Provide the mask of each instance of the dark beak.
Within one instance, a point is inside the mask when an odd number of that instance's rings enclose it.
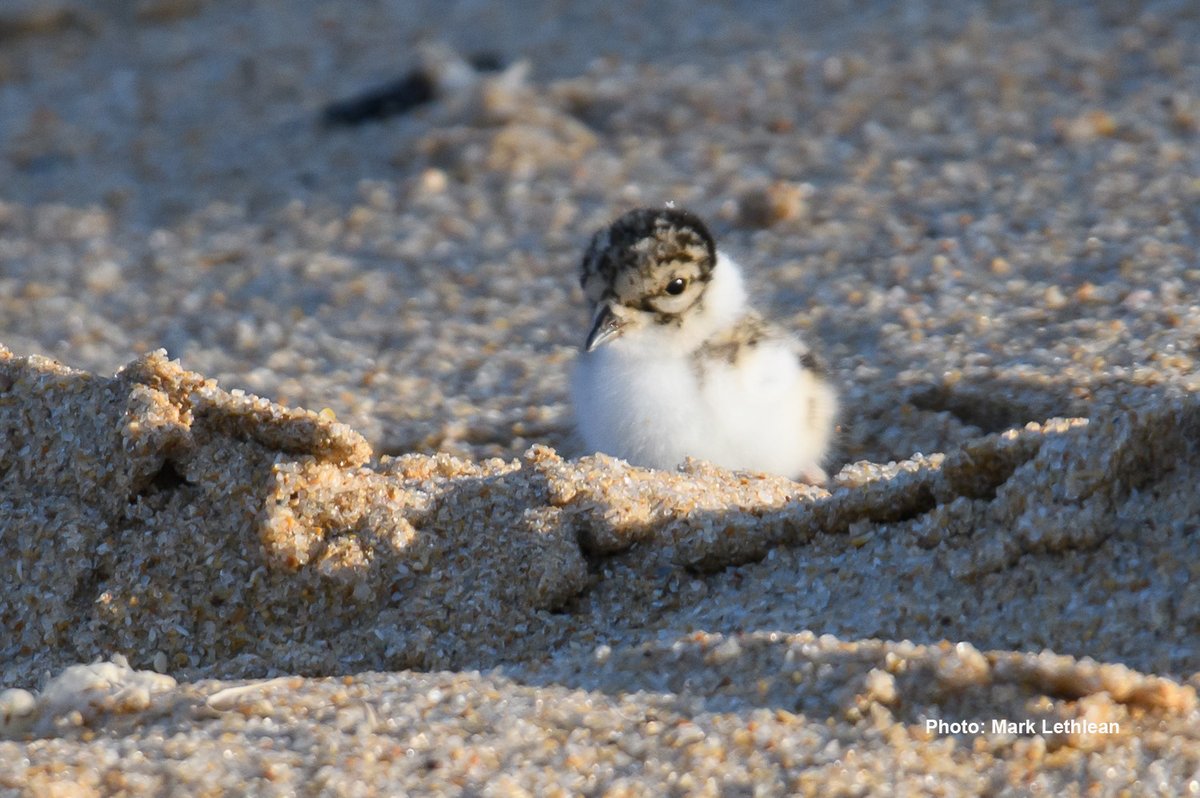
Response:
[[[617,317],[609,304],[603,304],[598,309],[591,328],[584,345],[584,350],[590,352],[604,343],[620,335],[626,323]]]

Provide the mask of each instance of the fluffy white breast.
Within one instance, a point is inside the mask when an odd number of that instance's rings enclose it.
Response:
[[[696,432],[703,426],[703,408],[695,377],[690,370],[686,356],[656,356],[631,348],[608,345],[580,357],[572,381],[572,390],[578,428],[590,450],[604,452],[643,466],[670,468],[682,461],[698,444]]]

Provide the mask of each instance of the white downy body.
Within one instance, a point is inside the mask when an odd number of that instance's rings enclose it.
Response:
[[[780,333],[740,349],[735,360],[702,350],[705,343],[743,321],[749,310],[739,265],[720,252],[702,303],[678,325],[651,325],[631,330],[579,357],[571,383],[578,427],[589,449],[620,457],[635,465],[672,469],[690,455],[726,468],[773,473],[814,482],[826,478],[821,464],[829,448],[837,405],[836,393],[825,380],[800,363],[805,347],[796,339]]]

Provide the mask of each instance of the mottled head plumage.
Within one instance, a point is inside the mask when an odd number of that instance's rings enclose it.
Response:
[[[581,264],[581,286],[592,305],[606,301],[656,314],[664,318],[675,316],[699,300],[701,284],[708,282],[716,262],[715,241],[703,221],[690,211],[674,208],[642,208],[627,212],[593,236]],[[685,289],[679,290],[680,283],[671,283],[681,279]]]

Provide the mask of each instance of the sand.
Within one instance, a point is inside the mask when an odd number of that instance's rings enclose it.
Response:
[[[0,9],[0,689],[0,790],[16,794],[1093,794],[1200,793],[1200,426],[1199,373],[1200,17],[1190,5],[833,4],[787,14],[768,2],[744,7],[516,5],[504,11],[441,5],[200,2],[84,3],[56,0]],[[590,232],[627,207],[672,201],[694,208],[745,267],[761,305],[813,342],[830,365],[844,402],[830,484],[819,488],[690,461],[675,473],[644,470],[582,450],[573,435],[565,381],[586,321],[575,268]],[[384,121],[335,128],[319,124],[322,107],[421,67],[435,99]],[[463,59],[486,50],[502,56],[504,70],[476,72]]]

